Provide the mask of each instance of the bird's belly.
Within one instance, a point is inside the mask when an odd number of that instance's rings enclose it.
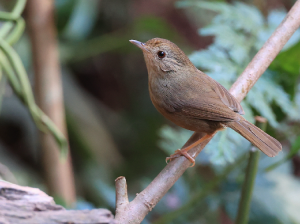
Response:
[[[162,113],[165,117],[177,125],[181,127],[192,131],[205,133],[209,134],[213,133],[218,130],[220,130],[224,128],[224,125],[217,121],[206,120],[202,119],[197,119],[180,115],[181,114],[174,113],[168,113],[170,114],[166,116],[166,115]]]

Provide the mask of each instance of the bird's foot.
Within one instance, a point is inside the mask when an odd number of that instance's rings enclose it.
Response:
[[[179,150],[179,149],[175,151],[175,153],[166,158],[166,162],[167,164],[169,160],[172,161],[172,160],[181,156],[183,156],[187,158],[192,164],[190,167],[193,167],[195,165],[195,161],[193,157],[188,154],[187,151],[183,150]]]

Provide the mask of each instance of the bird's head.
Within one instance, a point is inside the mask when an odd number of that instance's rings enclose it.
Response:
[[[144,43],[134,40],[130,40],[130,42],[142,49],[146,63],[149,75],[153,73],[162,74],[170,72],[176,72],[189,66],[195,67],[194,66],[189,59],[181,49],[176,45],[170,41],[165,39],[159,38],[153,38]]]

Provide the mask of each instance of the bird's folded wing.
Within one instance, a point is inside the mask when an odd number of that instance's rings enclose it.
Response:
[[[244,111],[241,105],[240,104],[233,95],[228,92],[222,85],[213,79],[209,77],[215,85],[211,87],[213,88],[213,89],[218,95],[224,104],[234,111],[242,115],[244,114]]]
[[[214,80],[205,74],[203,73],[196,77],[195,76],[194,82],[190,83],[188,89],[180,88],[180,90],[177,89],[172,95],[173,95],[171,102],[169,102],[174,109],[174,111],[179,111],[186,116],[191,117],[197,119],[204,119],[216,121],[233,121],[238,119],[238,114],[243,114],[244,112],[241,106],[238,102],[224,87]],[[194,90],[191,95],[190,89]],[[206,76],[204,80],[203,76]]]
[[[217,110],[215,107],[215,105],[209,104],[204,104],[200,105],[198,104],[195,106],[190,105],[188,106],[184,106],[180,109],[181,113],[187,117],[189,117],[195,119],[207,120],[218,121],[222,121],[227,122],[234,121],[236,118],[236,116],[232,116],[232,113],[228,113],[228,111],[224,110]]]

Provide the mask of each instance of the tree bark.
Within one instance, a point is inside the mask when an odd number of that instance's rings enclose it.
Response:
[[[0,224],[43,224],[41,223],[49,224],[60,224],[64,223],[81,224],[114,224],[114,218],[112,214],[109,210],[105,209],[81,210],[67,210],[61,206],[54,204],[53,198],[38,189],[27,187],[23,187],[0,180]]]

